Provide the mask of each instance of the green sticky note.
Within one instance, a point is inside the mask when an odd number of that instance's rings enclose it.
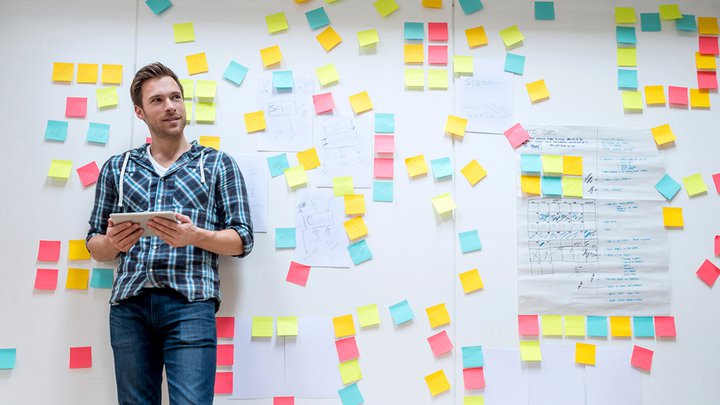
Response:
[[[353,195],[354,191],[353,178],[350,176],[339,176],[333,178],[333,188],[334,196],[338,196]]]
[[[319,81],[322,86],[326,86],[335,83],[339,81],[339,77],[338,73],[334,64],[329,64],[315,69]]]
[[[575,336],[573,337],[585,336],[586,332],[585,316],[564,316],[564,324],[565,332],[566,336]]]
[[[192,100],[194,97],[194,80],[192,79],[179,79],[183,90],[183,95],[185,100]]]
[[[616,29],[616,33],[617,43],[622,44],[636,44],[637,41],[636,36],[636,32],[635,27],[617,26]]]
[[[646,32],[661,32],[661,24],[660,17],[659,13],[640,13],[641,21],[641,31]]]
[[[680,11],[678,4],[661,4],[659,7],[659,12],[661,20],[677,20],[682,18],[682,14]]]
[[[308,23],[311,29],[314,30],[321,28],[330,24],[329,18],[323,7],[316,8],[305,13]]]
[[[196,85],[196,96],[199,101],[205,103],[213,103],[216,95],[217,89],[217,82],[214,80],[197,80]]]
[[[622,91],[622,97],[623,105],[624,109],[629,110],[642,110],[643,106],[642,93],[638,91]]]
[[[278,316],[277,321],[277,336],[298,336],[298,316]]]
[[[463,11],[466,15],[473,13],[482,9],[483,7],[481,0],[459,0],[460,5]]]
[[[173,5],[170,0],[146,0],[146,4],[154,14],[159,15]]]
[[[173,30],[175,43],[180,43],[191,42],[195,41],[194,26],[192,22],[188,22],[184,23],[173,24]]]
[[[562,195],[566,197],[583,198],[583,181],[582,177],[578,177],[562,176]]]
[[[211,124],[215,122],[216,114],[216,105],[213,103],[209,103],[199,102],[195,104],[195,119],[197,123],[206,124]]]
[[[0,348],[0,369],[14,369],[16,361],[16,348]]]
[[[635,12],[635,8],[625,7],[615,7],[616,23],[619,24],[635,24],[637,21]]]
[[[555,20],[554,2],[550,1],[535,1],[535,20]]]
[[[558,176],[562,175],[563,171],[563,155],[552,155],[542,154],[541,157],[542,171],[544,176]]]
[[[522,361],[542,361],[542,355],[540,346],[539,341],[535,340],[520,340],[520,352]]]
[[[695,15],[684,14],[681,18],[676,20],[676,28],[678,31],[693,32],[697,32],[698,28]]]
[[[499,33],[506,47],[511,47],[516,45],[520,43],[524,40],[524,37],[517,26],[516,24],[512,26],[499,31]]]
[[[65,121],[48,120],[45,133],[45,140],[64,142],[66,140],[68,133],[68,128],[69,122]]]
[[[93,288],[109,289],[112,288],[114,275],[114,269],[110,268],[93,268],[92,274],[90,282],[90,287]]]
[[[376,304],[372,304],[364,306],[358,307],[358,315],[359,323],[360,327],[366,327],[378,325],[380,324],[379,312]]]
[[[118,101],[117,86],[110,86],[96,89],[97,105],[98,108],[101,109],[114,107],[118,105]]]
[[[542,315],[541,318],[542,328],[542,332],[543,336],[563,336],[563,330],[562,315]]]
[[[274,322],[274,318],[270,316],[254,316],[252,319],[252,326],[251,335],[252,337],[267,338],[272,337],[273,331]]]
[[[707,192],[707,186],[702,177],[700,173],[697,173],[692,175],[684,177],[683,182],[687,193],[689,197],[691,197],[702,194]]]
[[[68,179],[70,176],[72,168],[72,161],[68,160],[52,160],[48,173],[48,177],[58,178],[63,179]]]
[[[386,17],[400,8],[394,0],[378,0],[373,3],[377,11],[381,16]]]
[[[358,42],[361,47],[363,47],[375,44],[379,42],[379,37],[378,33],[376,29],[371,29],[367,30],[364,30],[357,33],[358,38]]]
[[[283,11],[282,12],[273,14],[265,16],[268,32],[272,34],[277,32],[286,30],[289,28],[287,20]]]
[[[424,88],[425,82],[424,69],[406,68],[404,71],[404,84],[406,87],[419,88]]]
[[[344,384],[348,384],[360,380],[362,377],[361,369],[360,368],[358,359],[355,359],[340,363],[339,363],[338,367],[341,375],[341,379]]]
[[[587,335],[590,337],[608,337],[608,330],[607,317],[603,316],[587,316]]]
[[[373,202],[393,202],[393,182],[389,181],[375,180],[373,183]]]
[[[618,88],[623,89],[638,89],[638,76],[636,70],[622,69],[618,69]]]
[[[286,248],[294,249],[296,246],[296,228],[292,227],[293,228],[276,228],[275,237],[275,248],[280,249],[288,249]]]

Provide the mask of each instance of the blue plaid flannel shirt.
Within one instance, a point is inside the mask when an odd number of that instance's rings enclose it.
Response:
[[[162,179],[155,171],[147,155],[147,144],[131,150],[123,180],[123,206],[118,205],[120,176],[125,153],[111,157],[101,169],[96,188],[95,203],[89,222],[90,228],[85,241],[99,234],[105,234],[110,213],[122,212],[173,211],[189,216],[196,226],[209,230],[235,229],[242,240],[245,252],[237,257],[243,257],[250,253],[253,247],[254,239],[246,189],[243,177],[235,161],[227,154],[192,142],[191,149],[179,157]],[[200,301],[213,298],[220,302],[219,276],[217,271],[218,255],[194,246],[173,248],[157,237],[143,237],[126,253],[120,253],[120,261],[110,300],[110,304],[116,304],[125,299],[138,295],[146,282],[156,287],[168,287],[180,292],[190,301]],[[200,168],[204,168],[205,182],[201,181]]]

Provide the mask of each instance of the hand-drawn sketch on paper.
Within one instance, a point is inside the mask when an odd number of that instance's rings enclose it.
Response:
[[[371,115],[365,114],[355,117],[352,113],[344,114],[337,111],[331,114],[317,115],[315,129],[315,145],[321,165],[314,173],[314,183],[321,187],[332,187],[334,177],[349,176],[353,178],[354,187],[367,188],[371,187],[372,161],[372,149],[373,141],[371,129]]]
[[[258,150],[267,151],[300,151],[312,147],[312,119],[313,107],[312,103],[313,81],[305,78],[295,78],[293,88],[286,91],[273,88],[272,77],[268,75],[260,84],[259,104],[265,113],[267,127],[265,131],[258,133]]]
[[[297,240],[295,252],[295,261],[312,267],[350,267],[350,258],[347,249],[347,239],[343,226],[344,217],[343,198],[334,198],[332,189],[302,189],[297,191],[296,229],[296,236]]]

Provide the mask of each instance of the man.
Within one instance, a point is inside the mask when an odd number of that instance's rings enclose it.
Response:
[[[216,363],[216,335],[215,314],[220,302],[218,255],[246,256],[253,248],[253,232],[244,180],[235,162],[229,155],[187,141],[183,133],[186,121],[182,87],[177,77],[170,69],[157,62],[141,68],[136,74],[130,88],[136,116],[147,124],[151,137],[151,143],[112,157],[104,164],[99,177],[86,245],[96,261],[110,261],[119,256],[120,261],[110,300],[110,335],[114,359],[119,404],[160,404],[163,365],[167,374],[170,404],[212,404]],[[130,222],[116,224],[108,218],[112,212],[175,211],[176,221],[156,217],[147,223],[157,236],[143,238],[143,229]]]

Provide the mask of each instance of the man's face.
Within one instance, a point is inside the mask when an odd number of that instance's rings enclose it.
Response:
[[[138,118],[145,121],[152,136],[162,138],[175,138],[182,137],[186,121],[184,101],[178,84],[169,76],[149,79],[142,84],[142,108],[135,105],[135,113]]]

